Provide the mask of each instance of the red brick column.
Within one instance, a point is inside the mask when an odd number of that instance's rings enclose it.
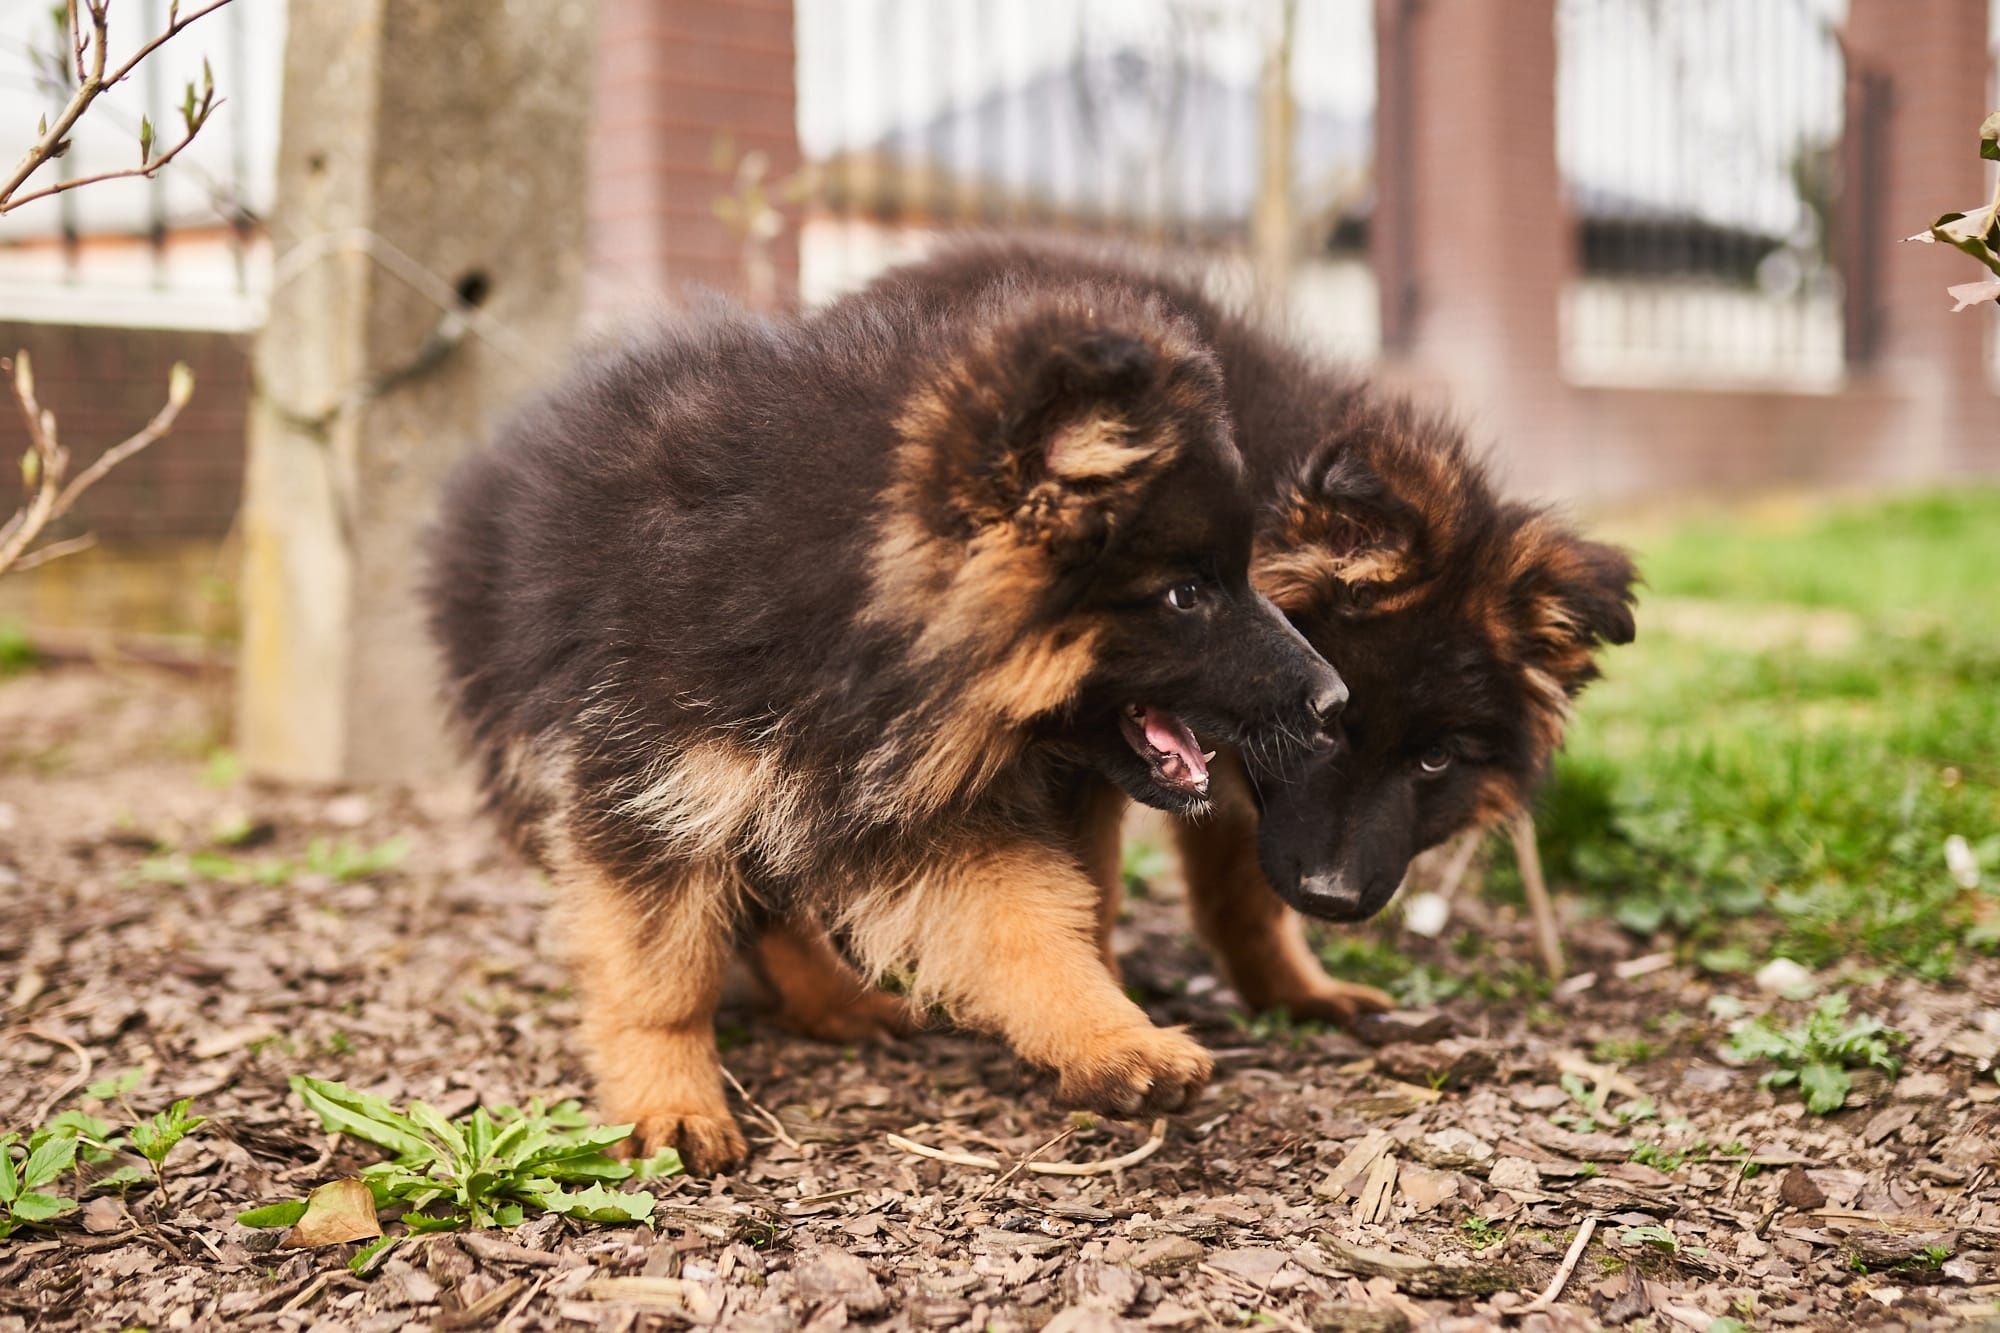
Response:
[[[1381,111],[1378,124],[1378,171],[1383,181],[1376,251],[1383,287],[1385,340],[1421,378],[1446,378],[1455,404],[1482,438],[1500,437],[1502,459],[1532,481],[1561,466],[1558,448],[1531,424],[1546,420],[1560,394],[1559,300],[1573,257],[1573,231],[1563,199],[1556,153],[1554,0],[1377,0]]]
[[[793,17],[791,0],[602,0],[590,177],[587,303],[597,316],[659,299],[680,300],[692,283],[744,297],[753,296],[755,258],[747,255],[742,233],[717,216],[716,201],[737,189],[737,164],[752,151],[767,155],[766,188],[776,189],[801,163],[796,134]],[[789,216],[785,230],[765,247],[777,299],[788,299],[796,288],[798,260],[796,216]]]
[[[1850,62],[1884,79],[1886,120],[1867,129],[1879,136],[1878,179],[1864,183],[1874,200],[1875,231],[1872,360],[1854,370],[1857,384],[1879,383],[1908,401],[1893,451],[1885,451],[1884,469],[1902,475],[1933,475],[2000,459],[1992,434],[1996,414],[1984,364],[1993,315],[1985,309],[1952,315],[1944,287],[1985,276],[1971,260],[1944,247],[1897,243],[1941,213],[1982,204],[1989,195],[1977,150],[1977,127],[1988,109],[1987,0],[1852,0],[1846,33]]]

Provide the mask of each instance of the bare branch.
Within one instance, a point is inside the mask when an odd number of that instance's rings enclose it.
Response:
[[[98,543],[95,534],[86,533],[77,537],[49,543],[20,557],[8,572],[25,572],[56,559],[94,547]]]
[[[198,113],[189,117],[186,136],[171,152],[138,168],[64,182],[15,199],[14,195],[35,171],[62,152],[75,125],[100,94],[126,79],[145,58],[193,23],[233,1],[212,0],[185,15],[172,14],[165,29],[146,42],[120,66],[106,74],[110,0],[82,0],[91,28],[86,39],[76,0],[69,0],[70,26],[78,78],[77,88],[53,123],[49,123],[10,175],[0,183],[0,214],[37,199],[100,180],[150,175],[190,142],[216,104],[210,90],[204,93]]]
[[[24,479],[33,491],[27,505],[0,526],[0,573],[28,568],[88,547],[95,538],[83,537],[61,540],[31,551],[31,547],[49,525],[65,516],[80,497],[112,470],[168,433],[193,393],[194,375],[184,363],[176,363],[170,375],[167,401],[144,428],[109,449],[75,478],[67,478],[70,453],[59,441],[55,415],[39,403],[28,353],[20,352],[12,362],[12,387],[28,428],[34,462],[24,469]]]
[[[169,150],[139,167],[121,169],[65,180],[0,204],[1,213],[37,200],[89,185],[111,180],[138,177],[149,178],[170,162],[193,141],[213,107],[220,106],[225,99],[214,99],[212,103],[206,104],[191,129]]]

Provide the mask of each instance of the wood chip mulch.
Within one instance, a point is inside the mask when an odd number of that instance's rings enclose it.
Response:
[[[1170,884],[1134,904],[1125,932],[1128,978],[1161,1021],[1185,1023],[1219,1055],[1215,1087],[1139,1161],[1089,1176],[1016,1169],[1023,1162],[1106,1163],[1146,1146],[1151,1125],[1072,1120],[996,1042],[944,1032],[857,1052],[785,1038],[739,1008],[724,1015],[725,1061],[784,1135],[744,1107],[753,1160],[731,1179],[664,1183],[653,1229],[536,1218],[509,1232],[446,1234],[399,1246],[366,1278],[348,1271],[351,1244],[290,1252],[232,1218],[375,1161],[367,1146],[333,1141],[286,1089],[304,1072],[444,1109],[588,1094],[572,1042],[575,1009],[540,880],[505,854],[460,787],[400,795],[247,784],[205,755],[216,703],[211,691],[151,672],[66,668],[0,682],[0,1127],[19,1131],[82,1099],[87,1080],[142,1066],[141,1113],[187,1096],[210,1121],[168,1161],[168,1199],[143,1186],[0,1242],[0,1329],[349,1329],[1198,1329],[1262,1324],[1289,1330],[1939,1328],[2000,1322],[2000,965],[1972,957],[1952,984],[1848,977],[1856,1004],[1911,1035],[1899,1080],[1858,1078],[1847,1108],[1821,1118],[1726,1061],[1714,994],[1793,1014],[1744,978],[1710,978],[1562,902],[1575,981],[1539,998],[1458,998],[1353,1035],[1248,1024],[1187,933]],[[347,880],[307,871],[234,883],[175,865],[227,827],[242,863],[408,839],[395,868]],[[1513,911],[1462,895],[1442,942],[1403,943],[1450,973],[1532,960],[1529,932]],[[1490,942],[1476,962],[1450,948],[1467,931]],[[1591,1057],[1609,1048],[1639,1053],[1618,1067]],[[978,1165],[907,1151],[890,1134],[937,1151]]]

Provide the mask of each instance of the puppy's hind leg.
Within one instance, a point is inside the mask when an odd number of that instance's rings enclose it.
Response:
[[[689,865],[669,882],[633,886],[586,862],[559,871],[558,882],[573,918],[585,1037],[602,1113],[610,1122],[634,1122],[638,1139],[650,1151],[673,1146],[691,1172],[708,1175],[741,1162],[747,1145],[726,1103],[715,1039],[714,1017],[730,952],[728,912],[734,885],[726,869]]]
[[[766,993],[770,1019],[785,1029],[818,1040],[844,1044],[906,1036],[916,1025],[909,1006],[899,997],[873,987],[842,959],[817,923],[778,919],[765,926],[747,952],[751,968]]]

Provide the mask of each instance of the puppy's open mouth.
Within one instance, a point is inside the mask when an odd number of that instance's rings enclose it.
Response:
[[[1209,786],[1208,761],[1213,758],[1213,752],[1204,752],[1190,728],[1176,714],[1153,706],[1127,705],[1119,714],[1120,728],[1129,745],[1146,764],[1152,779],[1165,789],[1196,797],[1207,797]]]

